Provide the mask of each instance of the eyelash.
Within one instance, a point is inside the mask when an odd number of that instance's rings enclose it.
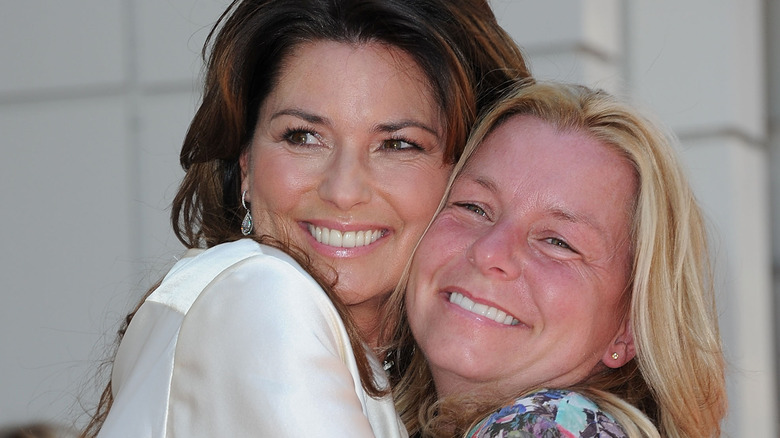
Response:
[[[489,219],[487,211],[482,207],[473,203],[467,202],[454,202],[453,205],[462,208],[475,214]],[[580,253],[565,240],[555,237],[549,237],[542,240],[548,243],[559,248],[570,251],[576,254]]]
[[[300,134],[310,135],[319,140],[321,140],[317,132],[313,129],[309,127],[297,127],[295,128],[290,128],[286,129],[282,135],[282,139],[292,145],[299,146],[304,146],[311,145],[311,143],[304,143],[298,142],[293,140],[293,136]]]
[[[463,208],[473,213],[483,217],[488,218],[487,211],[483,208],[473,203],[465,202],[455,202],[454,205],[458,207]]]
[[[571,251],[575,253],[578,253],[572,246],[565,241],[561,239],[553,237],[548,237],[550,238],[543,239],[550,244],[561,248],[567,250]]]
[[[402,136],[395,136],[381,142],[380,149],[390,151],[404,152],[407,151],[424,151],[425,149],[407,138]],[[282,139],[283,139],[290,144],[297,146],[304,146],[313,144],[306,142],[302,143],[293,140],[293,136],[301,134],[307,135],[311,135],[319,141],[321,141],[320,137],[316,130],[310,127],[301,126],[301,127],[290,128],[286,129],[282,135]],[[409,147],[399,148],[385,147],[391,143],[404,143],[409,145]]]
[[[380,148],[391,151],[400,151],[398,152],[407,151],[421,151],[425,149],[416,143],[403,136],[395,136],[383,141]],[[408,144],[411,147],[403,148],[390,148],[384,147],[389,143],[396,143],[400,142]]]

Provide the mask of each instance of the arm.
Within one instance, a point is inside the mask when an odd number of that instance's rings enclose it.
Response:
[[[282,436],[287,435],[371,437],[373,433],[361,405],[362,391],[356,373],[351,373],[352,353],[339,318],[323,291],[313,282],[287,263],[274,258],[263,257],[248,260],[218,276],[192,305],[182,325],[175,356],[167,428],[171,436],[191,437],[202,436]]]

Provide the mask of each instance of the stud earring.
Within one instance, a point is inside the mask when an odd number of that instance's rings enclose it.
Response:
[[[243,207],[246,211],[246,213],[241,224],[241,233],[245,236],[249,235],[252,231],[253,227],[253,220],[249,209],[246,204],[245,199],[247,192],[248,191],[244,190],[241,197],[241,202]]]
[[[617,352],[613,352],[615,353],[611,353],[613,354],[611,355],[612,359],[617,360],[619,358],[619,354]]]

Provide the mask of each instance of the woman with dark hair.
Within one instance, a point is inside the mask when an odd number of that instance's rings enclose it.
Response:
[[[520,51],[498,25],[487,3],[479,0],[250,0],[232,2],[213,29],[203,51],[207,66],[203,98],[184,141],[180,159],[186,174],[172,205],[173,230],[189,250],[128,318],[112,369],[112,379],[84,436],[257,436],[302,434],[324,436],[406,436],[389,398],[385,375],[370,348],[376,348],[381,305],[395,286],[411,251],[433,214],[477,113],[497,99],[511,79],[528,76]]]

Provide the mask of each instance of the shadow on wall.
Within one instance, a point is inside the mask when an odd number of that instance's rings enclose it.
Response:
[[[78,435],[74,430],[53,424],[43,423],[30,424],[0,428],[0,438],[74,438]]]

